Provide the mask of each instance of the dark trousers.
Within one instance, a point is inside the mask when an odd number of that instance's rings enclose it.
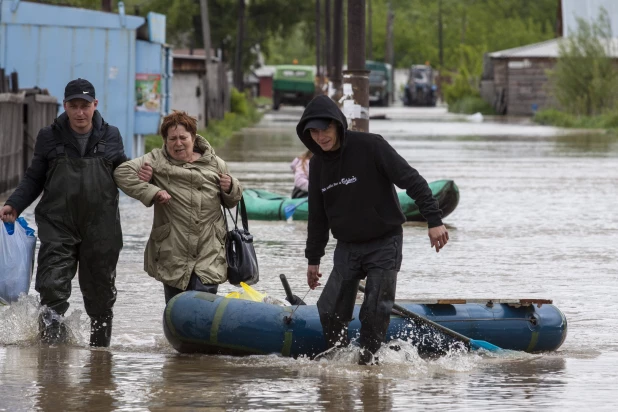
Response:
[[[197,275],[194,272],[191,277],[187,286],[186,291],[194,290],[197,291],[201,291],[216,294],[218,289],[218,284],[203,284]],[[164,291],[166,304],[175,296],[185,291],[185,290],[180,289],[164,284]]]
[[[291,198],[295,199],[298,198],[304,198],[308,197],[308,192],[301,189],[297,187],[294,187],[293,192],[292,190]]]
[[[334,254],[334,266],[317,304],[321,322],[328,349],[334,346],[345,346],[349,345],[348,325],[352,317],[360,280],[366,278],[365,293],[359,316],[361,324],[359,343],[361,347],[375,353],[385,339],[395,298],[397,274],[400,269],[402,258],[402,234],[392,237],[361,243],[338,242]]]

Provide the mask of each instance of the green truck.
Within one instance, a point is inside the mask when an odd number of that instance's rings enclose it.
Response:
[[[370,70],[369,77],[369,100],[370,104],[374,104],[380,106],[389,106],[393,88],[391,65],[383,62],[367,60],[365,66],[366,70]]]
[[[315,94],[315,82],[316,70],[315,66],[301,65],[277,65],[275,71],[273,78],[273,109],[278,110],[281,104],[299,105],[306,106]]]

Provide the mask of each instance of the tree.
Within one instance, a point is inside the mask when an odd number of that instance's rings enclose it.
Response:
[[[313,3],[296,1],[280,0],[251,0],[246,3],[246,18],[244,28],[243,50],[240,54],[243,58],[242,65],[246,70],[254,60],[252,51],[257,44],[262,52],[267,55],[271,53],[272,39],[280,37],[284,38],[292,34],[301,22],[313,22]],[[143,6],[144,13],[150,11],[166,14],[167,18],[167,32],[168,42],[176,47],[199,48],[203,47],[199,0],[151,0]],[[212,48],[221,49],[225,61],[233,61],[236,54],[236,41],[238,13],[238,0],[209,0],[209,8]]]
[[[618,73],[614,66],[612,57],[617,55],[613,47],[613,39],[610,21],[606,10],[602,9],[597,21],[590,23],[582,19],[578,19],[578,27],[576,33],[560,43],[560,55],[555,68],[550,74],[552,91],[561,108],[574,115],[598,115],[614,109],[616,105],[616,94],[618,90]]]

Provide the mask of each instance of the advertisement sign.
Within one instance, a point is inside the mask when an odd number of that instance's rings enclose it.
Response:
[[[146,74],[136,73],[136,111],[151,112],[160,112],[161,108],[161,74]]]

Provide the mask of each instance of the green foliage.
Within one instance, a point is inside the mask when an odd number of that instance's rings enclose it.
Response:
[[[270,40],[276,38],[285,38],[296,29],[298,23],[309,20],[313,21],[313,14],[314,7],[312,2],[280,0],[245,0],[245,25],[243,47],[243,67],[248,68],[255,60],[256,44],[261,52],[268,55],[271,44]],[[142,14],[153,11],[167,15],[167,42],[178,48],[203,48],[203,41],[200,2],[195,0],[144,0]],[[212,49],[222,49],[224,61],[233,61],[236,47],[236,36],[238,25],[238,0],[208,0],[210,23],[211,43]]]
[[[163,140],[161,136],[157,134],[154,134],[150,135],[146,135],[145,138],[145,153],[149,153],[151,151],[156,148],[161,148],[163,145]]]
[[[479,96],[466,96],[448,105],[449,112],[467,114],[473,114],[479,112],[485,115],[491,115],[495,114],[493,107]]]
[[[590,129],[618,129],[618,111],[614,110],[597,116],[591,116],[581,115],[577,116],[555,109],[546,109],[537,112],[534,117],[534,121],[543,125],[550,125],[560,127]]]
[[[259,96],[253,99],[253,103],[257,109],[269,109],[272,105],[272,97],[267,97]]]
[[[479,53],[479,59],[483,53],[511,48],[555,38],[555,24],[557,12],[557,0],[551,0],[419,0],[391,0],[395,17],[394,26],[394,50],[396,67],[408,67],[413,64],[421,64],[428,61],[435,67],[442,69],[455,69],[459,67],[461,54],[460,45],[464,44],[470,46]],[[371,0],[373,11],[373,51],[374,59],[383,59],[386,55],[386,13],[388,0]],[[439,63],[439,55],[438,18],[441,13],[443,24],[443,68]]]
[[[451,76],[451,84],[444,84],[442,90],[444,98],[449,106],[466,97],[480,97],[478,89],[472,82],[471,79],[473,78],[465,68],[461,68],[458,72]]]
[[[266,49],[268,52],[267,60],[270,65],[292,64],[295,59],[301,65],[315,64],[316,55],[313,47],[307,47],[307,38],[310,31],[312,39],[316,36],[313,32],[314,24],[312,25],[308,22],[301,22],[286,36],[276,36],[268,40]]]
[[[235,88],[231,88],[231,93],[230,101],[231,107],[231,112],[242,116],[246,116],[249,111],[249,106],[246,95]]]
[[[578,29],[574,34],[560,44],[560,56],[554,70],[549,73],[551,81],[552,91],[561,109],[572,115],[581,116],[588,116],[599,115],[612,110],[616,107],[616,94],[618,90],[618,73],[612,64],[612,35],[610,22],[606,11],[602,10],[596,22],[590,23],[578,18]]]
[[[482,71],[482,52],[471,46],[461,44],[458,51],[459,57],[459,69],[453,73],[446,73],[441,76],[450,80],[450,85],[447,80],[442,87],[443,96],[449,106],[466,97],[480,97],[478,85]]]
[[[481,56],[485,53],[542,41],[555,37],[555,26],[558,0],[366,0],[372,2],[372,52],[374,60],[384,60],[386,56],[386,29],[388,2],[392,4],[394,16],[394,44],[395,68],[428,62],[442,70],[457,70],[461,62],[461,45],[471,46]],[[315,64],[315,2],[303,0],[246,0],[246,19],[243,67],[247,68],[253,62],[256,46],[265,54],[267,64],[285,64],[297,59],[300,64]],[[203,44],[200,6],[198,0],[125,0],[127,13],[139,12],[143,17],[150,10],[167,15],[167,42],[178,48],[201,48]],[[222,49],[224,61],[231,61],[235,55],[239,0],[208,0],[212,48]],[[48,0],[47,3],[61,3],[100,10],[100,0]],[[443,24],[443,66],[439,65],[438,19],[441,15]],[[468,67],[469,74],[476,77],[476,71]],[[333,44],[325,40],[324,31],[322,35],[322,44]],[[347,16],[343,16],[345,36]],[[344,38],[344,49],[348,44]],[[331,2],[331,11],[335,5]]]

